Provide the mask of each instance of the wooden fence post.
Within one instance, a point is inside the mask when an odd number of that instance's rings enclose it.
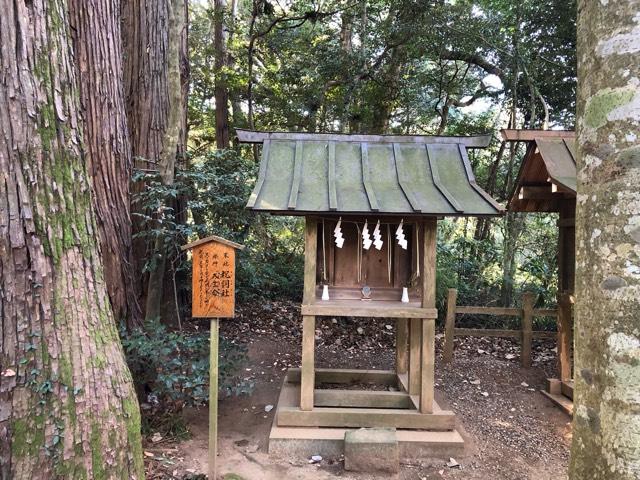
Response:
[[[527,292],[523,295],[522,308],[522,315],[521,326],[522,330],[521,335],[521,362],[523,367],[528,368],[531,366],[531,353],[532,339],[533,317],[533,310],[535,299],[533,292]]]
[[[448,290],[447,305],[447,310],[445,328],[445,337],[443,357],[443,361],[447,363],[452,361],[453,357],[454,341],[454,334],[456,310],[457,294],[457,289],[451,288]]]

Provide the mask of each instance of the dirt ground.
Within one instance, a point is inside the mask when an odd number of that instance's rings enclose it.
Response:
[[[534,343],[532,369],[524,369],[519,366],[519,346],[511,340],[491,338],[457,338],[454,362],[447,365],[436,359],[436,390],[442,404],[457,414],[459,426],[467,444],[464,456],[455,456],[460,467],[448,468],[445,461],[427,458],[402,464],[398,480],[440,479],[501,480],[565,480],[571,434],[570,419],[541,394],[545,378],[554,372],[555,357],[554,342]],[[267,454],[267,440],[281,383],[287,368],[299,365],[301,336],[299,310],[295,304],[275,303],[240,308],[236,319],[222,322],[221,335],[247,345],[249,358],[241,377],[256,383],[251,396],[221,399],[219,410],[219,478],[253,480],[363,479],[389,478],[345,472],[340,459],[323,459],[319,464],[310,464],[307,458],[276,458]],[[317,367],[393,369],[395,332],[393,321],[325,319],[317,323]],[[148,478],[205,479],[207,456],[207,409],[188,409],[185,414],[191,438],[179,443],[146,441],[145,451]],[[441,351],[442,335],[437,334],[438,358]]]

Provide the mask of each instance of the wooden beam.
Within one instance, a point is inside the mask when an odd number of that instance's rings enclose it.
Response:
[[[502,337],[507,338],[511,337],[516,338],[521,338],[522,330],[492,329],[484,329],[462,328],[454,328],[454,336],[464,336],[487,337]],[[532,337],[537,339],[541,338],[545,338],[549,339],[556,338],[557,333],[552,331],[532,331]]]
[[[463,328],[454,328],[454,336],[468,336],[483,337],[481,336],[490,337],[509,337],[518,338],[522,335],[520,330],[494,329],[485,329]]]
[[[462,306],[456,306],[456,313],[461,314],[474,314],[506,316],[520,316],[522,311],[517,308],[493,307]]]
[[[434,387],[435,341],[435,319],[422,319],[421,372],[420,399],[420,412],[433,413]],[[436,302],[436,258],[437,236],[437,219],[429,218],[423,222],[423,238],[422,247],[423,251],[422,266],[422,308],[435,308]]]
[[[421,376],[420,412],[424,414],[433,413],[434,391],[434,377],[435,355],[435,320],[431,319],[424,319],[422,322],[422,357]]]
[[[563,194],[559,192],[553,192],[551,183],[544,185],[524,185],[520,187],[518,195],[518,200],[548,200],[552,201],[557,199],[563,197]]]
[[[561,228],[566,227],[575,227],[575,218],[562,218],[557,221],[557,226]]]
[[[236,135],[240,143],[261,143],[270,140],[333,141],[337,142],[372,143],[381,143],[385,144],[400,143],[423,144],[461,144],[468,148],[486,148],[490,143],[492,135],[458,136],[396,135],[370,135],[330,133],[275,132],[264,132],[252,131],[241,129],[236,129]]]
[[[366,317],[381,318],[437,318],[437,309],[433,308],[422,308],[419,306],[406,306],[407,304],[396,301],[396,302],[373,301],[365,302],[358,300],[330,300],[311,304],[302,304],[301,309],[303,315],[330,316]]]
[[[436,304],[436,253],[437,231],[437,219],[432,217],[427,219],[422,223],[423,237],[422,245],[423,255],[421,268],[422,272],[422,308],[435,308]]]
[[[541,391],[542,394],[553,402],[563,411],[568,415],[571,416],[573,415],[573,402],[562,394],[553,394],[545,391]]]
[[[504,141],[533,141],[537,138],[564,138],[575,139],[576,135],[575,131],[557,130],[531,130],[509,129],[502,129],[501,134]]]
[[[303,320],[302,354],[300,404],[300,408],[304,410],[313,410],[313,392],[315,384],[314,361],[315,339],[315,316],[309,315],[304,315]],[[317,219],[310,217],[306,217],[305,222],[305,256],[303,302],[308,303],[315,303],[316,275],[317,247]]]
[[[572,309],[568,294],[560,294],[558,297],[558,317],[557,324],[558,328],[557,335],[557,352],[558,374],[561,381],[568,381],[573,377],[572,366],[571,349],[573,341],[573,334]]]
[[[562,381],[561,384],[561,393],[568,398],[572,400],[573,400],[574,385],[573,381]]]
[[[371,383],[379,385],[398,387],[398,381],[396,373],[392,370],[368,370],[346,369],[335,369],[319,368],[315,370],[315,381],[316,385],[327,384],[346,384]],[[290,383],[300,383],[301,375],[301,370],[297,368],[290,368],[287,373],[287,381]]]
[[[406,374],[397,374],[398,386],[401,390],[407,393],[408,393],[409,389],[408,378],[408,373],[404,373]]]
[[[420,369],[421,365],[422,329],[422,320],[418,318],[412,318],[410,321],[409,352],[409,395],[419,395],[421,388],[421,373]]]
[[[409,324],[406,318],[396,319],[396,372],[399,374],[404,374],[408,372],[408,350],[409,328]]]
[[[546,381],[546,390],[548,393],[555,394],[561,394],[561,382],[559,379],[551,378],[547,378]]]
[[[366,408],[379,408],[408,409],[413,408],[413,404],[409,395],[405,392],[354,390],[326,389],[316,389],[314,392],[314,407],[343,407]]]
[[[420,429],[440,431],[452,430],[455,426],[455,415],[450,411],[435,411],[431,414],[422,414],[415,410],[386,409],[319,407],[311,411],[306,411],[293,407],[279,407],[277,414],[277,426],[282,427],[325,427],[358,428],[368,427],[385,428]]]
[[[314,360],[315,342],[315,317],[311,316],[303,316],[302,356],[301,375],[301,385],[300,408],[307,411],[313,409],[315,380],[314,372],[315,366]]]
[[[318,234],[317,230],[317,219],[310,217],[306,217],[305,222],[305,254],[304,277],[303,304],[311,304],[315,302],[316,276],[317,246],[317,238]]]
[[[557,338],[557,332],[551,331],[533,331],[532,334],[532,338],[537,339],[553,339]]]
[[[450,288],[448,289],[447,304],[447,311],[445,323],[445,337],[443,357],[443,362],[451,362],[453,358],[454,342],[455,317],[456,315],[457,289]]]

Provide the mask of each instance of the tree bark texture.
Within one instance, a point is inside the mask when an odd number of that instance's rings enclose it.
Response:
[[[131,149],[124,105],[121,34],[120,29],[119,0],[97,0],[91,4],[81,0],[69,0],[71,30],[78,72],[82,112],[86,127],[84,131],[85,158],[93,181],[93,199],[107,288],[116,319],[125,321],[130,326],[140,324],[142,314],[138,299],[131,254],[132,240],[130,209],[130,182],[132,171]]]
[[[186,150],[186,101],[188,77],[188,65],[186,55],[187,30],[186,25],[187,10],[185,0],[124,0],[122,33],[125,56],[124,69],[126,108],[135,168],[158,170],[165,184],[173,183],[176,157],[183,158]],[[134,241],[134,255],[137,260],[136,271],[144,297],[140,302],[145,304],[145,319],[160,317],[166,260],[162,254],[156,263],[157,267],[144,284],[142,272],[145,259],[161,251],[162,241],[148,247],[143,241]],[[134,234],[142,231],[143,226],[134,221]],[[141,207],[134,205],[131,210],[139,212]],[[133,190],[145,187],[142,185],[134,185]]]
[[[143,478],[139,409],[108,298],[92,201],[91,174],[86,160],[77,68],[73,54],[67,2],[63,0],[33,0],[29,2],[1,0],[0,31],[0,311],[2,333],[0,349],[0,478],[23,479],[78,478]],[[108,15],[98,7],[91,14]]]
[[[228,63],[227,46],[227,29],[226,22],[228,14],[227,0],[214,0],[214,37],[215,59],[215,95],[216,117],[216,149],[228,149],[230,144],[229,137],[229,122],[228,105],[229,99],[228,88],[228,84],[226,80]]]
[[[578,4],[578,175],[576,235],[575,382],[573,437],[570,468],[570,479],[606,479],[627,480],[640,478],[640,150],[639,136],[640,110],[640,2],[636,0],[605,1],[581,0]]]

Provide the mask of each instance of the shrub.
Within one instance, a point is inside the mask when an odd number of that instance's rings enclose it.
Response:
[[[208,403],[209,391],[209,331],[203,331],[188,333],[170,330],[158,321],[147,323],[144,327],[128,331],[124,327],[121,331],[121,338],[127,361],[132,374],[147,427],[152,417],[162,416],[164,422],[170,424],[175,422],[174,416],[187,406],[200,406]],[[242,380],[238,375],[247,358],[245,347],[220,337],[219,386],[221,394],[226,396],[250,393],[253,385]]]
[[[191,267],[188,255],[181,251],[180,247],[192,240],[214,234],[245,245],[246,249],[238,253],[237,272],[238,297],[241,301],[257,297],[298,299],[301,295],[303,264],[303,221],[296,219],[259,214],[244,208],[255,180],[256,163],[234,150],[215,150],[190,159],[189,168],[177,170],[173,185],[164,185],[156,172],[137,171],[132,180],[144,183],[144,187],[132,198],[143,213],[135,213],[144,228],[135,237],[145,239],[150,251],[160,237],[165,250],[157,253],[165,256],[174,276],[179,276],[180,281],[176,282],[177,297],[182,300],[190,298],[190,283]],[[146,259],[145,272],[156,268],[156,257],[152,255]],[[181,313],[189,317],[189,305],[185,304]]]

